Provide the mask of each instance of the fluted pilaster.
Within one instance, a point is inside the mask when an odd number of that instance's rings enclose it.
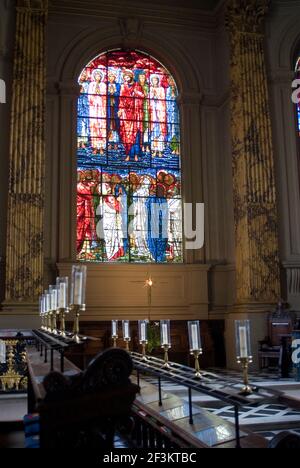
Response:
[[[229,0],[226,19],[230,36],[231,52],[231,116],[233,163],[234,204],[235,216],[237,289],[237,304],[262,303],[274,303],[280,295],[277,214],[273,151],[265,59],[263,27],[269,4],[269,0]]]
[[[7,247],[6,270],[6,302],[22,301],[27,302],[33,301],[43,289],[43,267],[44,183],[45,150],[44,131],[45,101],[45,30],[47,11],[47,0],[17,0],[16,37],[14,63],[13,92],[11,124],[10,158]]]

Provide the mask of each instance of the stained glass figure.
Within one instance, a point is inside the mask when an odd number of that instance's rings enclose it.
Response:
[[[300,103],[298,103],[297,106],[297,117],[298,127],[299,137],[300,135]],[[300,79],[300,56],[299,58],[296,65],[296,78],[299,79]],[[299,94],[299,99],[300,97],[300,92]]]
[[[118,50],[102,54],[90,62],[81,73],[78,81],[80,86],[77,127],[78,145],[77,155],[78,167],[77,190],[77,260],[96,262],[127,262],[178,263],[183,261],[182,240],[182,217],[180,147],[180,116],[177,102],[178,92],[175,80],[161,64],[149,55],[135,51],[130,52]]]

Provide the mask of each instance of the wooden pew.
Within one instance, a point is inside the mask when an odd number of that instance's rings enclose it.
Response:
[[[106,450],[113,448],[115,432],[117,425],[129,420],[131,412],[131,407],[140,388],[136,385],[132,384],[129,378],[132,371],[132,362],[130,356],[125,351],[118,349],[110,349],[97,356],[83,373],[69,361],[65,359],[64,374],[60,374],[60,355],[54,355],[54,372],[48,374],[49,367],[34,347],[28,347],[27,354],[29,380],[28,397],[30,413],[38,413],[40,422],[40,448],[94,448]]]

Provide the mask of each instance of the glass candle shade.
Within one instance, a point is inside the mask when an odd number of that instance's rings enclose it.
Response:
[[[126,341],[130,341],[131,340],[130,327],[130,322],[127,320],[126,320],[122,322],[123,335],[123,339]]]
[[[49,289],[51,296],[51,309],[52,311],[56,311],[58,307],[58,291],[56,286],[50,286]]]
[[[68,305],[68,296],[69,278],[67,277],[58,277],[56,282],[58,293],[58,308],[61,309],[67,309]]]
[[[118,321],[116,320],[112,320],[112,338],[118,338]]]
[[[46,313],[49,313],[51,310],[51,295],[49,291],[45,291],[45,309]]]
[[[148,321],[146,320],[141,320],[138,322],[139,328],[139,339],[140,343],[148,343]]]
[[[87,267],[84,265],[73,265],[72,270],[71,296],[70,303],[71,301],[71,305],[85,307],[86,289]]]
[[[189,341],[190,351],[191,353],[198,352],[202,353],[202,347],[200,331],[200,325],[199,321],[189,321],[188,324]]]
[[[248,320],[235,320],[236,340],[236,353],[238,361],[241,361],[241,359],[248,359],[250,362],[253,359],[251,347],[251,342],[250,321]]]
[[[39,304],[39,312],[41,317],[43,317],[44,313],[44,295],[42,295],[41,297],[40,295]]]
[[[162,347],[167,347],[171,348],[171,344],[170,325],[170,320],[161,320],[160,323],[161,344]]]

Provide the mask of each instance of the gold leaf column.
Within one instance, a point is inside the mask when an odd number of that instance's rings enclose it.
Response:
[[[45,149],[44,127],[45,111],[45,30],[48,4],[46,0],[18,0],[16,4],[16,28],[11,127],[8,220],[6,271],[6,304],[18,302],[32,303],[41,292],[43,286],[44,191]]]
[[[257,305],[271,304],[277,301],[280,296],[277,213],[272,139],[264,46],[264,22],[269,6],[269,0],[228,0],[226,20],[230,36],[231,58],[231,116],[233,163],[234,206],[235,216],[237,292],[237,306],[242,310]]]

